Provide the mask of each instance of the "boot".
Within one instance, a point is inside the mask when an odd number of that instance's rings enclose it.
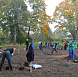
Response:
[[[69,57],[67,58],[67,62],[70,62]]]
[[[78,61],[76,60],[74,56],[74,62]]]
[[[12,66],[10,66],[11,70],[14,71],[15,69],[14,70]]]

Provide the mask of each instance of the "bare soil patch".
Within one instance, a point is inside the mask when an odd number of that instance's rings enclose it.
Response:
[[[34,61],[31,63],[36,64],[42,65],[42,68],[38,69],[34,69],[34,67],[31,73],[29,70],[31,69],[29,67],[25,67],[24,64],[27,60],[26,57],[26,55],[27,51],[24,51],[24,48],[26,47],[20,47],[22,48],[16,47],[17,50],[16,51],[13,57],[12,58],[12,63],[15,69],[15,71],[6,70],[5,68],[8,66],[8,63],[6,59],[5,60],[3,67],[3,71],[0,72],[0,77],[78,77],[78,63],[74,63],[72,59],[71,59],[69,63],[72,65],[69,67],[65,66],[65,65],[67,62],[68,50],[62,50],[64,49],[60,50],[59,48],[58,52],[55,52],[55,50],[52,56],[51,53],[52,49],[50,48],[43,48],[42,56],[41,53],[38,49],[35,48],[37,47],[34,47],[34,54],[35,52]],[[75,49],[76,57],[77,61],[78,59],[78,49]],[[21,66],[24,66],[24,70],[19,70],[20,65]],[[1,62],[1,58],[2,58],[0,54],[0,60]]]

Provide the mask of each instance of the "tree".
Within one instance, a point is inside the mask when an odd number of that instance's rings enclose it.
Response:
[[[20,42],[17,40],[21,40],[21,38],[27,36],[27,32],[30,26],[30,31],[34,32],[34,34],[37,30],[40,34],[42,32],[43,34],[47,34],[48,36],[48,32],[50,20],[51,19],[50,16],[47,15],[45,11],[46,3],[45,5],[44,1],[40,0],[28,0],[30,5],[33,10],[32,12],[31,12],[27,10],[27,6],[24,1],[26,0],[11,0],[11,1],[7,7],[6,13],[5,11],[3,15],[2,13],[2,18],[0,20],[0,26],[2,30],[2,32],[4,32],[6,38],[7,36],[11,38],[11,42],[15,42],[13,43]],[[22,35],[24,36],[21,36]]]
[[[0,0],[0,17],[2,17],[3,13],[4,13],[9,9],[6,9],[10,6],[11,0]]]
[[[75,37],[76,39],[77,31],[78,31],[77,27],[78,27],[76,23],[77,23],[77,15],[76,17],[77,11],[76,13],[77,7],[76,9],[75,4],[78,2],[76,1],[75,3],[71,3],[71,0],[70,1],[70,2],[65,3],[67,2],[62,2],[58,5],[60,6],[57,6],[53,16],[54,16],[52,20],[52,21],[57,23],[59,24],[54,27],[57,28],[55,32],[62,32],[62,31],[66,32],[70,32],[74,39]]]
[[[78,0],[72,0],[73,3],[77,1],[78,1]]]
[[[27,26],[23,23],[26,23],[26,19],[24,18],[27,18],[23,16],[29,16],[25,14],[28,13],[26,4],[25,3],[23,0],[14,0],[10,3],[10,7],[9,5],[7,12],[5,12],[2,19],[1,20],[1,27],[4,33],[4,31],[5,31],[7,32],[5,33],[9,32],[11,37],[11,42],[13,42],[13,39],[16,44],[16,35],[19,35],[23,32],[25,32],[25,28],[23,28]],[[6,28],[8,27],[8,30],[8,31],[5,30],[7,30]],[[21,38],[20,37],[20,39],[21,39]]]
[[[45,34],[48,34],[48,30],[47,30],[49,26],[50,18],[51,20],[50,16],[47,15],[45,11],[46,7],[45,9],[46,5],[43,0],[29,0],[30,7],[33,9],[32,15],[29,19],[30,23],[35,30],[39,30],[41,32]]]

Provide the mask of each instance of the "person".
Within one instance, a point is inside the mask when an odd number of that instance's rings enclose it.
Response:
[[[40,45],[39,44],[39,49],[41,53],[42,56],[43,46],[42,41]]]
[[[48,42],[48,48],[49,46],[49,40]]]
[[[47,42],[45,42],[45,48],[47,48]]]
[[[41,42],[38,42],[38,48],[40,49]]]
[[[67,61],[69,61],[69,59],[71,56],[71,54],[74,58],[75,61],[75,53],[73,49],[74,49],[75,41],[75,39],[74,39],[70,41],[68,47],[69,54],[68,57]]]
[[[52,52],[51,53],[52,55],[55,50],[57,53],[56,49],[57,43],[55,41]]]
[[[68,49],[67,48],[67,43],[64,39],[64,50]]]
[[[50,46],[52,47],[52,42],[50,42]]]
[[[0,72],[2,69],[2,65],[4,64],[5,58],[7,59],[10,67],[10,69],[14,71],[14,69],[12,68],[11,55],[13,55],[16,49],[17,48],[7,48],[9,49],[5,49],[2,54],[2,59],[0,65]]]
[[[43,51],[43,46],[42,41],[39,47],[40,48],[38,49]]]
[[[28,50],[28,47],[29,43],[28,39],[26,39],[26,50]]]

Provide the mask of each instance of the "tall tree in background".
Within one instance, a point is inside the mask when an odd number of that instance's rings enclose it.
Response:
[[[25,4],[24,0],[13,0],[12,3],[12,7],[10,8],[14,11],[11,12],[14,14],[14,33],[15,31],[14,37],[14,41],[16,44],[16,36],[18,33],[19,37],[21,33],[24,28],[22,27],[24,27],[24,23],[26,23],[22,20],[24,20],[23,14],[25,14],[25,12],[27,9],[26,5]]]
[[[75,38],[76,38],[77,33],[78,29],[77,26],[78,28],[77,24],[78,16],[77,18],[78,13],[77,15],[78,11],[77,13],[78,8],[77,10],[78,5],[75,4],[78,4],[78,1],[77,1],[74,3],[73,4],[71,0],[69,0],[71,1],[66,0],[64,1],[66,2],[62,2],[56,7],[55,11],[53,16],[54,16],[52,20],[52,21],[57,23],[59,24],[55,26],[56,30],[55,33],[58,32],[56,33],[64,31],[65,32],[70,32],[74,39]],[[67,3],[66,1],[68,1]],[[76,5],[76,6],[75,7],[75,5]]]
[[[6,31],[7,34],[7,31],[6,30],[7,30],[6,28],[8,27],[8,31],[10,33],[10,36],[11,36],[11,42],[13,42],[13,38],[14,38],[14,41],[16,43],[16,34],[19,37],[23,30],[25,32],[24,30],[26,29],[24,27],[27,26],[24,23],[26,23],[26,19],[25,19],[26,18],[26,16],[28,16],[28,15],[26,15],[26,14],[28,11],[27,11],[27,7],[25,3],[23,0],[14,0],[10,3],[10,6],[7,8],[8,9],[8,11],[6,11],[6,13],[4,13],[3,18],[1,20],[2,21],[1,28],[2,28],[3,32]],[[24,16],[25,16],[25,17]],[[24,20],[25,19],[25,20]],[[3,25],[2,24],[3,24]]]
[[[36,31],[39,30],[41,31],[39,32],[41,32],[48,35],[48,29],[50,20],[50,16],[47,15],[45,10],[46,10],[45,6],[46,8],[46,5],[43,0],[29,0],[30,7],[33,9],[32,14],[32,15],[29,20],[31,25],[33,25],[33,27]]]
[[[23,36],[26,36],[27,34],[28,29],[30,26],[30,30],[34,32],[34,34],[37,30],[40,34],[42,32],[43,34],[47,34],[48,36],[49,24],[51,20],[49,19],[51,19],[50,16],[47,15],[45,11],[46,10],[45,6],[46,8],[46,3],[45,5],[44,1],[40,0],[28,0],[30,5],[33,10],[32,12],[28,11],[27,6],[25,2],[25,0],[7,0],[11,2],[9,3],[8,1],[8,4],[6,12],[2,12],[4,13],[0,16],[3,18],[0,18],[0,26],[3,33],[4,31],[5,37],[11,37],[11,42],[15,42],[15,43],[20,41],[22,39],[19,39]],[[1,9],[2,11],[2,8]]]

